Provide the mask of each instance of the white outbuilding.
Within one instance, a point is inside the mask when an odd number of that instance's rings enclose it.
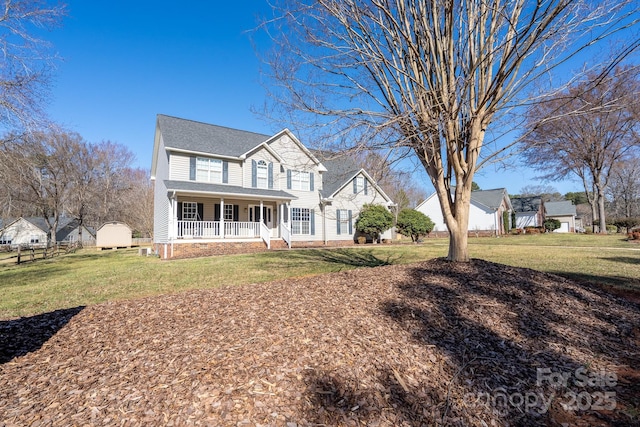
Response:
[[[111,248],[132,247],[132,230],[128,225],[122,222],[112,221],[104,224],[96,231],[96,245],[98,249]]]

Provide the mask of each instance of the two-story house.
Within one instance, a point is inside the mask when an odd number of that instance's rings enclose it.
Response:
[[[334,173],[287,129],[270,136],[162,115],[157,116],[151,176],[155,183],[154,210],[154,243],[156,251],[162,259],[257,251],[274,248],[353,243],[355,220],[363,203],[376,203],[393,206],[391,201],[364,170],[355,168],[345,159],[329,159],[327,165],[336,165]]]

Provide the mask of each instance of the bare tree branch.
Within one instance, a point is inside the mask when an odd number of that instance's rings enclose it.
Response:
[[[269,111],[297,127],[297,131],[321,146],[344,149],[392,150],[409,149],[422,165],[436,190],[450,234],[449,260],[468,261],[467,234],[471,186],[489,126],[501,115],[516,112],[531,99],[533,84],[550,71],[558,69],[593,45],[635,26],[639,13],[632,2],[572,0],[509,1],[501,0],[437,0],[428,2],[413,0],[339,0],[291,1],[283,0],[276,18],[265,23],[263,27],[272,37],[277,48],[267,60],[273,100]],[[611,57],[623,58],[637,47],[637,40],[632,40]],[[496,156],[509,150],[497,146]],[[483,157],[479,164],[490,162],[490,155]]]

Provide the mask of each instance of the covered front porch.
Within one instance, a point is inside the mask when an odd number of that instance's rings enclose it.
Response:
[[[199,194],[184,194],[178,193],[171,199],[172,219],[169,227],[171,240],[176,243],[182,243],[212,241],[244,242],[261,241],[270,249],[272,240],[284,240],[289,248],[291,246],[290,229],[285,219],[289,218],[289,200],[276,200],[264,198],[245,198],[217,196],[207,196]]]

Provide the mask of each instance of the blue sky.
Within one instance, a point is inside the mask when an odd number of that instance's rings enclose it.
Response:
[[[256,27],[260,16],[269,15],[270,9],[266,1],[250,0],[245,2],[197,1],[179,3],[164,1],[136,1],[70,0],[68,4],[68,16],[61,27],[46,36],[63,59],[58,65],[51,94],[52,98],[47,110],[52,119],[66,128],[77,132],[90,142],[109,140],[126,145],[136,155],[135,166],[150,168],[156,117],[159,113],[267,134],[274,133],[286,126],[265,122],[251,111],[252,107],[259,107],[265,102],[265,91],[260,82],[260,65],[249,32]],[[475,181],[484,189],[506,187],[510,193],[518,193],[523,186],[541,184],[535,180],[535,172],[525,168],[507,171],[488,168],[478,174]],[[578,182],[550,183],[562,193],[582,190]],[[418,175],[427,193],[432,193],[432,187],[425,175]]]

